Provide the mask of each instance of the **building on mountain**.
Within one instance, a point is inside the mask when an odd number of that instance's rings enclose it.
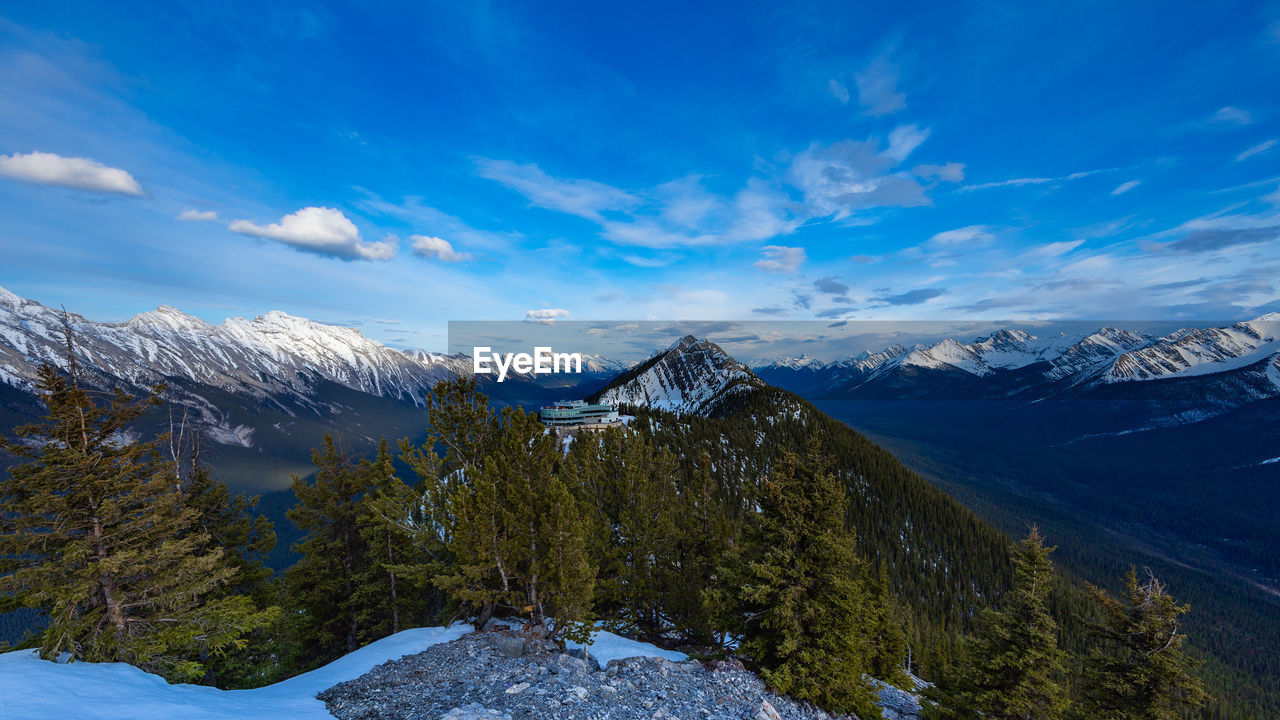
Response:
[[[539,419],[543,424],[556,428],[597,429],[620,424],[621,419],[617,410],[610,404],[592,404],[582,400],[561,401],[539,409]]]

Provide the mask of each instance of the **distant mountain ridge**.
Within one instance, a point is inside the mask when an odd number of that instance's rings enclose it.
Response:
[[[426,391],[439,380],[471,372],[469,357],[416,351],[400,352],[365,337],[359,330],[323,324],[274,310],[251,320],[237,316],[215,326],[172,307],[165,306],[139,314],[124,323],[99,323],[70,312],[67,316],[84,371],[141,387],[176,377],[260,398],[287,395],[306,401],[315,380],[324,379],[375,396],[399,398],[423,405]],[[31,389],[37,367],[43,363],[66,366],[66,351],[62,313],[0,288],[0,381]]]
[[[1004,329],[967,343],[953,338],[909,349],[895,344],[876,352],[865,352],[841,361],[824,363],[808,356],[780,360],[755,369],[768,382],[812,393],[856,392],[861,388],[891,388],[900,392],[929,389],[929,384],[948,376],[967,381],[974,387],[986,387],[993,393],[1018,394],[1026,398],[1048,397],[1071,389],[1081,392],[1104,385],[1207,376],[1253,369],[1271,379],[1275,395],[1280,395],[1280,314],[1272,313],[1227,327],[1201,329],[1189,328],[1161,337],[1106,326],[1077,340],[1063,335],[1040,338],[1020,329]],[[1003,381],[1016,374],[1019,386],[1011,388]]]

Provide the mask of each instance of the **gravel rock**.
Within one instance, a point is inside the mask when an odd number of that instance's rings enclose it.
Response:
[[[324,691],[319,697],[338,720],[647,720],[676,718],[680,720],[827,720],[834,717],[821,710],[769,692],[759,678],[734,663],[673,662],[658,658],[628,658],[610,661],[602,671],[596,661],[558,652],[549,642],[526,642],[521,656],[510,656],[497,648],[507,646],[486,636],[499,634],[481,632],[377,666],[364,675]]]

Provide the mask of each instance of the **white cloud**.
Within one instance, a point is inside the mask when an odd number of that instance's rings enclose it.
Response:
[[[945,182],[960,182],[964,180],[966,164],[953,162],[944,164],[922,164],[913,168],[912,172],[923,179],[935,179]]]
[[[848,104],[851,98],[850,92],[847,86],[833,77],[829,82],[828,88],[830,93],[842,104]]]
[[[639,199],[627,192],[600,182],[582,179],[559,179],[551,177],[534,164],[519,164],[502,160],[480,159],[477,163],[480,176],[500,183],[526,196],[535,206],[568,213],[596,221],[603,221],[601,212],[623,210],[639,204]]]
[[[1251,157],[1267,152],[1277,145],[1277,139],[1271,139],[1262,142],[1243,151],[1236,156],[1236,161],[1242,161]]]
[[[1063,241],[1050,243],[1036,247],[1026,253],[1027,256],[1035,258],[1049,258],[1064,255],[1074,250],[1084,244],[1085,240],[1076,240],[1072,241]]]
[[[965,192],[1003,187],[1015,187],[1027,185],[1036,185],[1072,181],[1102,173],[1114,172],[1116,168],[1077,172],[1062,176],[1054,177],[1028,177],[1014,178],[1007,180],[961,186],[958,191]]]
[[[1245,110],[1231,106],[1224,106],[1217,111],[1212,117],[1212,121],[1217,122],[1238,125],[1242,126],[1252,124],[1254,121],[1252,114]]]
[[[985,225],[972,225],[964,227],[937,233],[928,240],[927,244],[936,247],[976,246],[987,245],[995,238]]]
[[[553,324],[558,319],[566,317],[571,314],[569,310],[558,308],[542,308],[544,309],[529,310],[525,312],[525,321],[543,324]]]
[[[753,264],[756,267],[767,272],[786,274],[795,273],[806,260],[806,253],[803,247],[793,247],[770,245],[762,248],[762,258]]]
[[[1117,196],[1128,192],[1141,184],[1141,181],[1135,180],[1131,180],[1123,183],[1115,188],[1110,194],[1113,196]]]
[[[415,255],[426,258],[433,258],[442,262],[452,263],[470,260],[472,256],[468,253],[462,253],[456,252],[450,243],[442,238],[423,235],[414,235],[409,238],[412,250]]]
[[[30,183],[65,187],[95,192],[140,196],[145,194],[139,182],[124,170],[110,167],[88,158],[66,157],[50,153],[32,152],[27,154],[0,155],[0,175]]]
[[[553,178],[534,165],[517,165],[506,161],[481,160],[478,173],[524,194],[535,205],[578,216],[598,224],[602,236],[613,244],[658,249],[772,240],[791,233],[808,221],[825,217],[851,224],[869,224],[878,218],[859,211],[930,204],[920,180],[911,173],[894,168],[928,137],[930,130],[906,124],[892,131],[886,148],[877,140],[857,141],[847,140],[828,145],[815,144],[789,158],[780,157],[785,166],[759,165],[769,175],[750,177],[739,191],[728,195],[709,192],[696,174],[641,190],[626,190],[591,180]],[[919,166],[920,172],[949,181],[961,181],[965,169],[961,163]]]
[[[920,129],[916,124],[898,126],[889,134],[889,147],[882,152],[885,156],[897,161],[903,161],[920,145],[928,138],[931,132],[929,128]]]
[[[235,220],[228,225],[232,231],[250,236],[277,241],[301,250],[352,260],[389,260],[396,255],[399,240],[393,235],[379,242],[365,242],[360,239],[358,228],[338,209],[323,207],[308,207],[283,217],[279,222],[263,226],[246,220]]]
[[[929,204],[922,187],[915,179],[905,175],[891,172],[893,160],[879,151],[878,143],[845,140],[828,146],[815,144],[795,156],[788,171],[787,181],[804,192],[805,211],[809,216],[845,219],[858,210],[876,207],[912,206]]]
[[[856,84],[858,89],[859,103],[867,114],[877,116],[892,114],[906,107],[905,95],[897,89],[899,69],[889,58],[890,53],[886,51],[871,60],[864,69],[856,74]]]
[[[216,211],[202,211],[194,209],[184,209],[176,218],[181,221],[201,221],[206,222],[218,220],[218,216]]]

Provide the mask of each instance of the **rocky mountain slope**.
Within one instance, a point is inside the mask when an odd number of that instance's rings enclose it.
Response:
[[[76,314],[68,314],[82,368],[105,384],[121,381],[138,388],[176,378],[262,399],[287,397],[305,406],[320,379],[365,393],[422,404],[427,390],[440,380],[471,372],[470,358],[417,351],[400,352],[363,336],[359,330],[328,325],[274,311],[250,320],[237,316],[215,326],[172,307],[163,306],[120,323],[96,323]],[[30,390],[40,363],[66,366],[66,348],[62,313],[0,288],[0,381]]]
[[[378,666],[357,679],[336,685],[319,696],[338,720],[364,720],[370,718],[399,718],[405,720],[509,720],[516,718],[555,720],[637,720],[691,718],[740,718],[744,720],[827,720],[837,716],[768,691],[760,679],[733,660],[708,662],[668,659],[661,650],[644,656],[621,657],[599,656],[577,650],[562,653],[552,643],[527,639],[502,627],[491,632],[475,633]],[[880,683],[883,719],[912,720],[919,717],[920,700],[914,695]]]
[[[722,404],[734,396],[764,387],[764,383],[750,368],[734,359],[713,342],[690,335],[681,339],[668,348],[618,376],[593,397],[598,401],[619,405],[641,406],[683,414],[712,414]]]

